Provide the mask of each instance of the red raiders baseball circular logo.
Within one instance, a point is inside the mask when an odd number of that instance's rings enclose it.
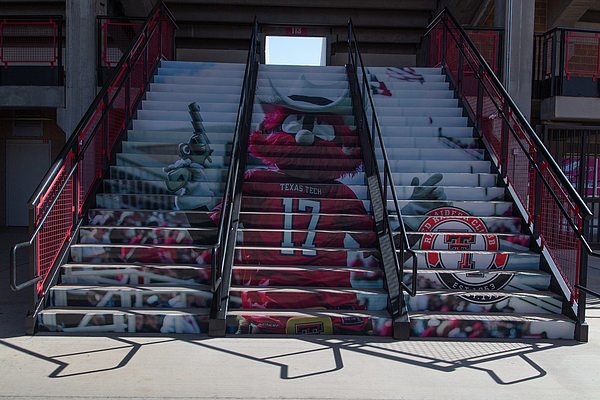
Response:
[[[500,248],[498,235],[488,233],[486,225],[480,218],[472,216],[462,209],[451,207],[442,207],[426,213],[427,217],[419,227],[420,232],[436,232],[436,234],[423,234],[421,241],[421,250],[453,250],[449,252],[426,252],[426,259],[428,268],[437,269],[460,270],[456,273],[438,273],[438,277],[443,285],[450,289],[463,290],[498,290],[504,287],[511,279],[513,275],[485,273],[485,270],[505,269],[508,259],[508,254],[493,253]],[[469,295],[461,297],[471,302],[482,303],[495,303],[504,297]]]

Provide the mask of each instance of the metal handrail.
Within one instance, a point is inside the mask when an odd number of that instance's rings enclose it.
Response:
[[[446,15],[451,19],[454,25],[460,32],[470,49],[479,61],[481,66],[485,69],[486,74],[492,82],[503,98],[510,106],[519,121],[523,126],[529,137],[534,142],[536,149],[542,154],[552,170],[553,173],[557,175],[561,184],[567,189],[568,193],[580,211],[582,218],[589,220],[592,216],[592,213],[579,195],[572,186],[562,171],[541,140],[527,121],[497,77],[495,75],[483,57],[474,45],[460,24],[449,10],[446,7],[429,25],[425,36],[427,36],[431,31],[440,21]],[[482,80],[477,68],[472,70],[479,81]]]
[[[171,20],[172,25],[176,28],[173,17],[162,1],[158,1],[154,8],[113,72],[110,78],[100,91],[82,118],[50,169],[36,189],[27,204],[28,209],[35,209],[48,190],[59,176],[59,172],[71,161],[71,166],[63,183],[57,193],[55,200],[50,204],[41,217],[34,221],[36,228],[28,241],[16,244],[11,251],[11,288],[16,291],[40,281],[46,277],[37,276],[21,284],[16,284],[16,253],[18,249],[31,246],[53,210],[53,207],[69,182],[71,178],[79,168],[79,163],[84,159],[86,150],[94,140],[113,105],[117,98],[116,94],[110,101],[106,101],[122,74],[124,69],[128,69],[122,81],[115,92],[121,91],[132,71],[131,66],[136,64],[143,55],[143,51],[139,52],[136,59],[131,59],[132,51],[139,50],[142,43],[146,47],[156,31],[160,28],[160,24],[156,23],[151,31],[147,33],[147,28],[159,12]],[[99,109],[104,106],[105,111],[101,116],[95,128],[84,145],[79,136],[93,121]],[[127,123],[132,116],[129,112],[126,117]],[[71,228],[78,224],[74,218]],[[78,212],[76,205],[74,203],[74,213]],[[125,123],[125,127],[129,124]]]
[[[380,186],[383,194],[384,204],[384,223],[391,242],[394,243],[392,231],[389,224],[389,216],[387,206],[387,190],[389,185],[392,196],[394,205],[399,222],[400,232],[401,238],[400,251],[403,256],[403,262],[398,261],[397,253],[394,249],[394,260],[399,279],[400,284],[413,298],[416,294],[417,288],[417,261],[416,253],[412,250],[409,242],[397,196],[390,166],[380,126],[371,92],[367,75],[360,51],[351,18],[349,24],[349,60],[356,73],[357,65],[356,61],[360,61],[360,67],[362,71],[363,84],[369,89],[364,91],[368,94],[368,98],[372,111],[372,117],[382,151],[384,164],[384,184]],[[413,260],[412,288],[407,286],[403,280],[404,264],[404,253],[408,253]],[[371,152],[374,160],[376,160],[375,147],[375,143],[371,143]],[[379,169],[375,161],[375,168],[377,172],[377,176],[379,179]],[[366,119],[366,112],[364,107],[361,107],[364,116]],[[359,95],[363,104],[363,95],[359,90]],[[354,43],[355,55],[352,51],[352,43]],[[376,136],[369,134],[369,138]],[[363,149],[363,151],[368,151],[368,149]],[[369,127],[367,123],[367,131]]]
[[[575,252],[580,259],[576,259],[575,278],[563,278],[566,285],[565,294],[570,291],[571,301],[579,298],[576,289],[584,288],[583,293],[590,292],[585,286],[587,278],[587,257],[593,253],[585,235],[587,223],[592,217],[592,213],[568,180],[541,140],[533,130],[498,79],[491,70],[453,15],[448,9],[444,9],[428,27],[426,36],[441,23],[443,28],[443,38],[444,54],[439,61],[444,69],[449,69],[446,59],[447,35],[453,39],[451,48],[459,49],[459,59],[457,89],[461,93],[461,72],[466,60],[470,67],[473,75],[479,81],[479,91],[477,103],[476,126],[481,131],[481,97],[484,89],[495,108],[496,116],[502,117],[503,129],[501,142],[502,154],[497,161],[503,176],[510,190],[514,190],[517,195],[528,196],[528,194],[521,193],[512,185],[511,178],[506,174],[508,141],[507,135],[511,135],[526,156],[530,168],[535,171],[536,183],[529,181],[528,187],[535,187],[535,197],[529,205],[530,209],[526,210],[535,221],[528,221],[535,238],[539,238],[540,227],[547,228],[547,225],[542,225],[536,215],[539,211],[541,199],[540,194],[543,186],[552,198],[551,203],[558,207],[560,215],[567,221],[567,225],[572,229],[572,233],[579,242],[578,247],[584,247],[584,252]],[[585,295],[577,303],[577,322],[576,335],[583,340],[588,340],[582,330],[585,322]],[[514,116],[524,135],[534,153],[542,156],[542,160],[537,161],[532,157],[509,119]],[[553,189],[540,168],[549,173],[548,177],[557,185],[558,189]],[[575,214],[581,225],[576,224],[567,211],[566,206]],[[504,108],[495,101],[495,95],[504,101]],[[561,265],[557,263],[558,273],[565,275]],[[540,246],[546,246],[546,238],[541,237]],[[492,94],[486,82],[488,81],[496,92]],[[549,246],[549,255],[554,258],[553,248]],[[563,202],[558,198],[559,194],[564,196]],[[465,44],[469,51],[469,55],[464,48]],[[468,57],[474,56],[473,63]],[[448,77],[454,80],[451,72]]]
[[[241,140],[248,117],[252,110],[252,100],[251,96],[252,84],[251,78],[256,60],[258,33],[258,22],[255,16],[250,48],[248,53],[234,134],[232,150],[232,155],[222,202],[217,238],[212,250],[211,263],[211,291],[218,294],[222,283],[225,269],[225,253],[231,240],[236,240],[235,235],[232,229],[234,214],[233,210],[236,190],[238,183],[240,164],[240,158],[242,153]],[[216,296],[216,311],[220,311],[220,296]]]

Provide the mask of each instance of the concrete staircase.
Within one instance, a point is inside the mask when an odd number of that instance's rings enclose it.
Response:
[[[411,321],[411,335],[422,337],[553,338],[573,338],[574,322],[561,315],[564,297],[550,291],[552,276],[540,269],[540,254],[530,251],[530,235],[522,228],[522,221],[504,190],[481,142],[474,135],[440,69],[402,68],[370,68],[369,72],[375,106],[394,176],[395,188],[401,204],[403,217],[412,247],[418,253],[418,293],[414,298],[406,297]],[[405,280],[410,282],[411,275],[406,273]],[[395,216],[391,224],[399,225]],[[382,149],[377,149],[380,159]]]

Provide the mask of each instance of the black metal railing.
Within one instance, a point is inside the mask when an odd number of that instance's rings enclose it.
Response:
[[[258,23],[255,17],[252,36],[244,76],[232,148],[232,154],[222,201],[217,240],[213,248],[211,260],[211,289],[214,294],[211,309],[209,333],[213,336],[223,336],[225,332],[225,319],[227,311],[231,276],[235,253],[235,247],[237,236],[237,229],[241,198],[241,193],[246,160],[246,153],[251,124],[258,67],[257,57],[258,45]]]
[[[19,86],[26,85],[49,86],[64,86],[63,51],[62,16],[0,16],[0,86]]]
[[[355,98],[353,102],[361,144],[368,186],[371,197],[375,222],[390,301],[390,311],[394,319],[394,337],[398,339],[407,339],[409,332],[409,322],[404,301],[404,290],[412,296],[416,296],[417,286],[417,260],[415,252],[411,249],[395,189],[393,178],[372,96],[368,72],[363,62],[351,20],[348,27],[349,56],[348,60],[349,80],[351,92]],[[391,228],[390,221],[391,216],[388,210],[388,195],[390,195],[399,226],[396,232]],[[412,283],[410,287],[404,282],[404,263],[412,258],[413,262],[412,267]],[[383,172],[379,168],[376,152],[376,148],[380,150],[383,167]],[[404,327],[397,327],[396,322],[407,323]]]
[[[585,237],[588,222],[592,217],[591,212],[564,174],[540,139],[531,127],[460,25],[448,9],[444,9],[429,26],[426,35],[429,39],[429,65],[442,67],[476,129],[486,145],[503,181],[530,229],[546,260],[554,272],[563,291],[572,304],[577,320],[576,336],[581,340],[587,340],[585,329],[585,298],[575,286],[587,287],[587,257],[592,251]]]
[[[600,30],[580,29],[557,27],[541,35],[536,35],[534,39],[533,98],[540,99],[556,96],[600,97],[600,80],[597,79],[600,74]]]
[[[128,47],[134,39],[142,26],[145,18],[114,17],[104,16],[97,16],[97,74],[98,86],[102,87],[108,78],[109,78],[113,68],[117,65],[125,53]]]
[[[77,230],[110,163],[114,160],[118,145],[131,121],[150,81],[161,60],[174,58],[174,31],[176,27],[173,17],[162,1],[158,1],[153,10],[107,81],[77,126],[52,166],[26,205],[30,209],[31,237],[29,241],[15,245],[11,253],[11,287],[15,290],[20,290],[37,282],[37,288],[34,292],[34,308],[29,315],[34,316],[42,305],[46,293],[57,277],[57,273],[70,243],[76,235]],[[16,254],[18,250],[26,247],[30,248],[30,275],[34,278],[17,285],[16,272]]]

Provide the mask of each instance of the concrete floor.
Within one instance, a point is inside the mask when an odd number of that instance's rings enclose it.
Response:
[[[588,309],[590,343],[582,344],[575,341],[522,340],[514,341],[416,339],[397,343],[387,338],[349,337],[337,338],[327,337],[211,338],[204,336],[169,336],[125,335],[81,336],[24,335],[24,316],[28,309],[26,293],[13,293],[9,287],[8,251],[13,244],[27,239],[26,228],[0,228],[0,398],[21,399],[104,399],[108,398],[131,399],[359,399],[549,399],[577,397],[588,399],[600,399],[600,301],[591,299]],[[600,260],[592,260],[590,287],[600,292]]]

